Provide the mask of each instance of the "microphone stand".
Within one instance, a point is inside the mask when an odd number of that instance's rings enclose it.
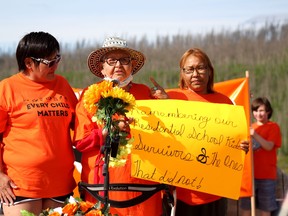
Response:
[[[102,153],[104,154],[104,162],[103,167],[102,174],[104,177],[104,213],[107,210],[109,203],[108,204],[109,198],[109,191],[110,185],[109,187],[110,182],[109,169],[109,164],[110,156],[115,157],[117,156],[118,147],[120,139],[119,132],[113,134],[112,130],[112,110],[106,110],[107,123],[105,127],[108,129],[108,134],[106,137],[105,142],[104,149],[102,149]],[[118,85],[120,81],[116,80],[112,80],[113,84],[113,87]]]
[[[107,135],[105,140],[105,144],[102,148],[102,152],[104,155],[104,162],[102,172],[103,177],[104,175],[104,213],[107,209],[109,204],[109,193],[110,185],[109,187],[110,182],[109,169],[109,164],[110,156],[112,157],[116,157],[117,155],[118,147],[120,139],[119,133],[118,132],[113,134],[113,132],[111,130],[112,125],[112,121],[110,116],[107,116],[107,123],[106,127],[108,130],[108,135]]]
[[[108,207],[109,193],[109,163],[111,148],[111,140],[109,132],[106,138],[105,143],[103,151],[104,157],[104,162],[102,172],[103,177],[104,175],[104,210],[106,211]]]

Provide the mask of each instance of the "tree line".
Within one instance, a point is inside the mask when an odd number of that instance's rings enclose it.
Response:
[[[285,89],[288,82],[288,23],[267,23],[259,29],[252,28],[242,29],[237,29],[232,31],[223,29],[220,33],[213,30],[204,34],[189,34],[183,35],[179,34],[163,36],[156,36],[154,40],[148,39],[145,35],[139,38],[135,37],[126,38],[129,46],[138,50],[144,53],[146,57],[146,62],[143,68],[134,77],[134,82],[142,82],[152,87],[149,77],[153,77],[165,88],[174,88],[178,86],[179,72],[179,61],[183,53],[188,49],[194,47],[200,48],[206,52],[210,58],[215,68],[215,80],[216,82],[245,77],[245,71],[249,71],[250,89],[252,97],[264,96],[268,97],[272,104],[274,111],[272,120],[280,124],[283,137],[282,147],[280,151],[282,155],[288,155],[288,132],[287,127],[288,123],[287,98],[287,93]],[[58,73],[66,77],[73,88],[83,88],[95,82],[99,81],[89,70],[87,66],[87,58],[90,52],[102,46],[103,41],[88,42],[84,39],[72,45],[70,44],[61,43],[61,53],[63,58],[58,67]],[[17,66],[15,57],[15,53],[3,53],[0,48],[0,80],[17,72]]]

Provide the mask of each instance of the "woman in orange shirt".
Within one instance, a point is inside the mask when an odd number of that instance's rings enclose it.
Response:
[[[73,166],[74,158],[72,144],[69,132],[73,122],[77,100],[73,91],[68,82],[61,76],[54,74],[61,59],[59,42],[49,33],[41,32],[31,32],[23,37],[19,43],[16,52],[16,56],[20,72],[0,82],[0,122],[1,159],[2,165],[0,173],[0,198],[5,215],[21,216],[20,210],[27,210],[38,216],[43,209],[58,207],[62,206],[64,202],[72,193],[76,185],[73,175],[74,165]]]
[[[110,80],[117,80],[118,86],[122,88],[133,95],[136,100],[140,100],[151,99],[155,97],[160,98],[168,97],[163,89],[159,90],[152,96],[150,88],[142,84],[132,82],[134,76],[144,65],[145,59],[144,55],[139,51],[129,48],[125,40],[115,37],[110,37],[105,40],[102,48],[96,50],[91,53],[88,58],[88,65],[92,73],[101,79]],[[81,181],[91,184],[103,184],[102,168],[103,164],[102,162],[103,156],[100,150],[105,141],[103,128],[92,122],[91,116],[84,107],[83,97],[87,88],[81,94],[80,100],[76,108],[76,126],[74,139],[76,148],[82,153],[82,166]],[[147,200],[137,205],[126,208],[111,208],[111,213],[121,216],[142,216],[147,215],[160,216],[162,213],[162,204],[161,193],[159,192]],[[131,177],[131,159],[129,155],[125,166],[109,168],[110,183],[141,184],[147,185],[156,183]],[[109,199],[119,201],[124,201],[132,199],[139,195],[139,192],[109,191]],[[95,203],[97,201],[92,196],[85,192],[85,199]]]
[[[184,53],[180,61],[180,72],[179,89],[168,91],[168,94],[171,99],[179,99],[195,101],[218,103],[233,104],[231,100],[226,96],[220,93],[214,91],[213,87],[214,83],[214,68],[207,54],[198,48],[191,48]],[[225,199],[215,195],[200,192],[177,187],[176,190],[177,195],[176,216],[188,216],[192,215],[203,216],[225,216],[226,212],[227,204]],[[248,141],[242,141],[240,147],[247,152],[249,148],[249,144]]]

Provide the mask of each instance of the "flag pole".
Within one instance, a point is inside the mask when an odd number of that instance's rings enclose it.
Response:
[[[253,153],[253,149],[251,145],[252,141],[251,143],[250,130],[250,128],[249,128],[248,128],[250,140],[250,148],[249,146],[251,153],[250,151],[251,163],[251,172],[252,190],[252,194],[250,198],[251,204],[251,216],[255,216],[256,214],[255,200],[254,187],[255,187],[254,182],[254,166]],[[249,127],[251,126],[252,121],[252,117],[250,111],[250,102],[252,97],[253,97],[251,92],[250,91],[249,75],[249,71],[246,71],[246,77],[248,80],[247,85],[248,83],[249,100],[249,116],[250,118],[248,119],[249,123]]]

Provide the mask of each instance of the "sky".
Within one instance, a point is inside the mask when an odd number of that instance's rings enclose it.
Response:
[[[288,20],[288,0],[172,0],[146,0],[142,1],[132,0],[124,0],[120,1],[112,0],[61,0],[1,0],[0,7],[0,51],[14,51],[20,39],[26,34],[33,31],[43,31],[48,32],[57,38],[60,43],[70,44],[74,44],[78,41],[95,42],[93,41],[102,42],[106,36],[118,36],[124,38],[128,38],[135,37],[140,40],[144,35],[150,40],[154,40],[158,36],[163,36],[179,34],[202,34],[206,32],[237,29],[244,27],[251,27],[252,23],[257,24],[263,22],[266,18],[278,20]]]

